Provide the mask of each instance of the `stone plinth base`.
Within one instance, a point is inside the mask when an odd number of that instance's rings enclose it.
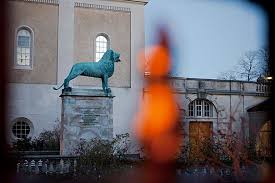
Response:
[[[62,99],[61,129],[60,150],[61,155],[73,155],[76,147],[79,143],[81,139],[88,140],[94,138],[108,139],[112,139],[113,135],[113,96],[105,96],[103,90],[89,89],[76,89],[74,88],[70,91],[62,91],[62,95],[60,96]]]

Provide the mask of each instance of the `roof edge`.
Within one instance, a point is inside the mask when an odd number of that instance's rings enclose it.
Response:
[[[132,3],[145,5],[150,1],[148,0],[102,0],[105,1],[114,1],[121,2]]]
[[[252,81],[238,80],[231,80],[219,79],[203,78],[196,78],[176,76],[168,76],[169,78],[174,79],[179,79],[190,80],[205,81],[212,81],[227,82],[235,82],[250,83],[257,83],[256,81]],[[149,77],[150,76],[150,72],[145,72],[144,75],[145,77]]]

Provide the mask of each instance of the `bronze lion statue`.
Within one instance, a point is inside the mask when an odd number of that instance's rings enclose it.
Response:
[[[102,87],[105,94],[108,95],[111,91],[109,87],[108,86],[108,78],[112,76],[114,72],[114,62],[120,62],[120,54],[110,49],[104,53],[104,54],[101,59],[97,62],[83,62],[75,64],[73,66],[69,74],[64,80],[63,84],[59,87],[58,88],[54,87],[53,86],[54,91],[60,89],[64,84],[64,90],[66,91],[70,91],[71,89],[69,86],[69,82],[73,79],[80,75],[83,76],[93,77],[97,78],[101,78],[102,82]]]

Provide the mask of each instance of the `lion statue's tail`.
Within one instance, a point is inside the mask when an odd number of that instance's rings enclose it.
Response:
[[[59,90],[63,85],[64,87],[64,82],[60,87],[56,88],[57,87],[53,87],[54,90]]]

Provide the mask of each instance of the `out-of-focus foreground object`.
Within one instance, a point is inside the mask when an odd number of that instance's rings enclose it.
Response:
[[[145,156],[149,159],[141,173],[142,181],[145,182],[164,182],[168,181],[171,182],[175,181],[173,165],[175,159],[179,151],[182,138],[180,134],[178,122],[179,113],[177,105],[170,86],[167,79],[168,74],[170,70],[171,60],[168,42],[169,41],[167,35],[164,31],[160,31],[160,40],[158,45],[152,47],[149,51],[148,60],[146,60],[144,52],[141,53],[139,57],[140,65],[140,72],[143,73],[148,70],[149,76],[145,77],[145,87],[147,91],[145,94],[143,101],[141,101],[140,108],[135,122],[135,131],[139,141],[144,148]]]

